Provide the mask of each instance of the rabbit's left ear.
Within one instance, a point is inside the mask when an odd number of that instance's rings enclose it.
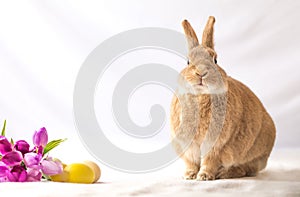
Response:
[[[195,47],[199,45],[199,42],[195,32],[190,24],[187,20],[184,20],[182,23],[182,25],[184,29],[185,35],[187,40],[188,46],[189,51]]]
[[[203,32],[202,41],[202,45],[206,47],[208,47],[212,49],[214,49],[214,28],[215,18],[212,16],[210,16],[208,20],[204,30]]]

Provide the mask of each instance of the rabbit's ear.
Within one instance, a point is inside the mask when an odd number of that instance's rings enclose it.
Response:
[[[208,20],[204,30],[203,32],[202,41],[202,45],[206,47],[208,47],[212,49],[214,49],[214,28],[215,18],[212,16],[210,16]]]
[[[182,23],[187,40],[188,45],[188,49],[190,50],[199,45],[199,42],[195,32],[194,31],[192,27],[188,21],[186,20],[185,19]]]

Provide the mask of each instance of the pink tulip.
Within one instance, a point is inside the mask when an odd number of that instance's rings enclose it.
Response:
[[[47,175],[49,175],[49,176],[58,174],[62,173],[63,169],[62,163],[59,161],[58,160],[54,161],[51,157],[48,157],[41,162],[42,168],[42,172]]]
[[[42,174],[39,170],[35,169],[27,169],[27,180],[25,181],[32,182],[40,181],[42,177]]]
[[[13,166],[20,165],[21,162],[23,158],[21,152],[17,151],[12,151],[6,154],[2,157],[2,162],[6,164],[8,166]]]
[[[45,127],[41,128],[39,131],[35,131],[33,138],[33,142],[35,146],[39,147],[40,146],[45,147],[47,144],[48,140],[48,136],[47,131]]]
[[[10,142],[8,141],[6,137],[2,136],[0,136],[0,153],[3,155],[7,153],[12,151],[12,147]]]
[[[20,140],[16,142],[14,147],[15,147],[16,150],[21,152],[23,155],[29,152],[30,145],[24,140]]]
[[[26,153],[24,156],[24,162],[26,166],[26,167],[30,168],[39,169],[41,168],[40,164],[41,158],[42,160],[42,156],[41,154],[33,153]]]
[[[27,173],[24,167],[20,166],[14,166],[8,174],[8,180],[11,182],[25,182],[27,178]]]

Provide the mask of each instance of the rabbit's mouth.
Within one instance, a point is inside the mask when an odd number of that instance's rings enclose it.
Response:
[[[197,89],[203,89],[207,87],[203,82],[203,81],[198,82],[200,83],[194,84],[194,87]]]
[[[200,78],[200,80],[198,84],[198,86],[204,86],[202,78]]]
[[[203,78],[201,77],[200,76],[199,81],[197,85],[200,86],[204,86],[203,82]]]

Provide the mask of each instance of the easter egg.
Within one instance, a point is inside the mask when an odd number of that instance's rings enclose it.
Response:
[[[74,163],[66,166],[64,170],[65,171],[68,173],[68,182],[75,183],[93,183],[95,179],[95,173],[93,169],[86,164],[82,163]]]
[[[101,174],[101,170],[100,168],[95,162],[91,161],[84,161],[85,165],[86,164],[91,168],[92,168],[95,174],[95,178],[93,182],[95,183],[96,182],[100,179]]]

